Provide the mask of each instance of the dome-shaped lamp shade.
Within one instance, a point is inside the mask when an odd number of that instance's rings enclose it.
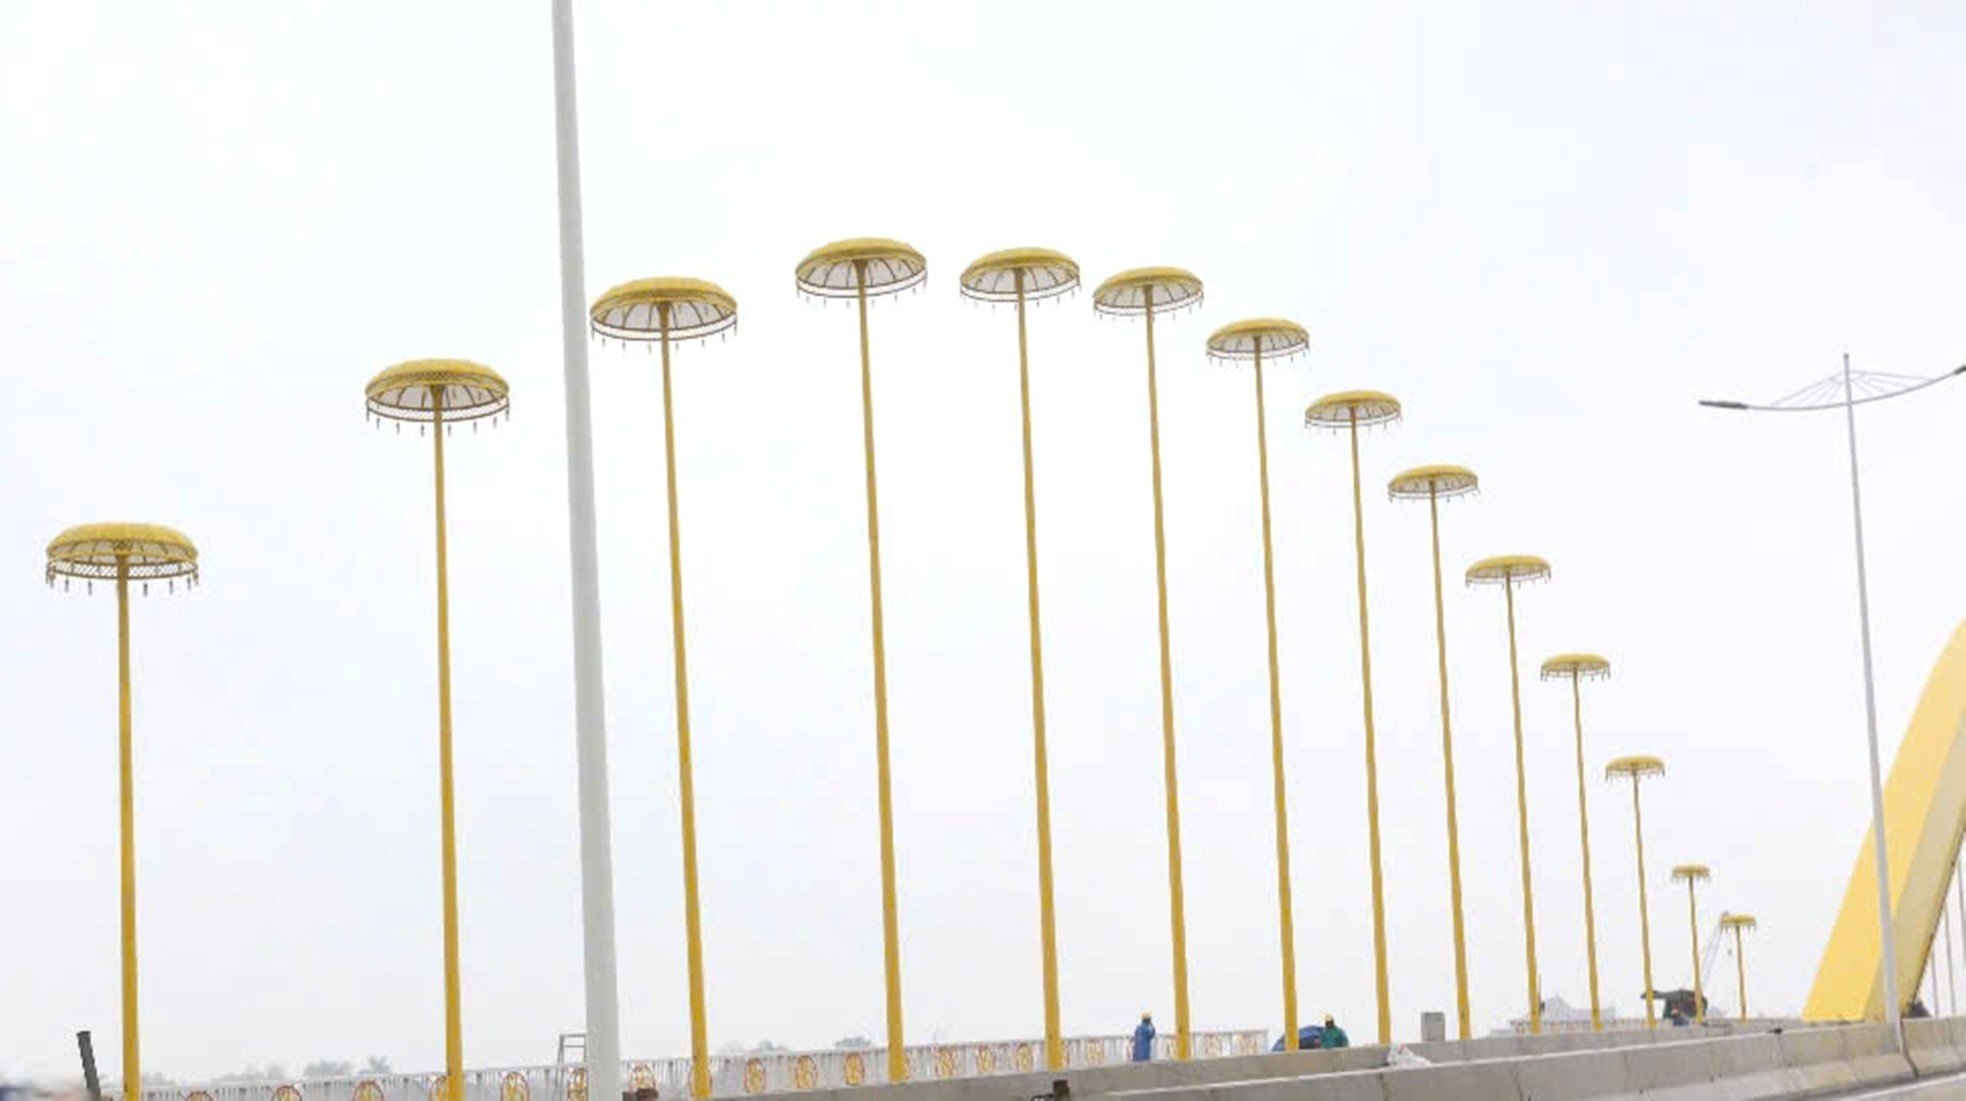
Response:
[[[1449,464],[1432,464],[1408,469],[1394,476],[1388,483],[1388,495],[1394,499],[1449,499],[1478,492],[1479,482],[1475,473],[1466,467]]]
[[[190,540],[179,531],[162,525],[131,523],[91,523],[64,530],[51,541],[46,550],[46,580],[51,584],[57,577],[87,580],[115,580],[120,572],[132,580],[157,580],[183,578],[194,583],[198,574],[198,552]]]
[[[1605,678],[1610,675],[1610,662],[1600,655],[1583,653],[1567,653],[1554,656],[1542,662],[1540,671],[1542,679],[1590,679]]]
[[[1329,394],[1312,403],[1305,411],[1305,426],[1314,429],[1345,429],[1354,426],[1365,427],[1398,421],[1402,414],[1400,403],[1390,395],[1379,391],[1359,390]]]
[[[1021,275],[1023,296],[1028,302],[1064,294],[1080,285],[1079,265],[1061,252],[1040,248],[1014,248],[991,253],[976,260],[962,274],[959,281],[962,295],[973,299],[992,302],[1008,302],[1017,300]]]
[[[1203,293],[1202,282],[1185,269],[1170,267],[1144,267],[1120,272],[1101,283],[1093,294],[1093,307],[1100,313],[1122,316],[1142,316],[1148,313],[1165,313],[1201,303]]]
[[[1259,351],[1264,361],[1285,359],[1306,351],[1308,347],[1308,332],[1301,326],[1288,320],[1265,318],[1234,322],[1218,329],[1207,339],[1206,350],[1210,358],[1229,361],[1245,361],[1255,359]]]
[[[854,298],[863,287],[869,296],[897,293],[921,283],[927,274],[925,260],[919,252],[902,242],[881,238],[856,238],[831,243],[814,250],[797,267],[795,277],[800,290],[821,297]]]
[[[1469,585],[1486,584],[1513,584],[1548,579],[1552,569],[1546,560],[1532,555],[1505,555],[1482,559],[1468,568],[1464,577]]]
[[[397,364],[377,374],[366,386],[367,410],[376,416],[400,421],[429,422],[436,419],[440,402],[442,419],[447,422],[474,420],[491,417],[509,408],[509,389],[505,380],[493,369],[471,361],[452,359],[422,359]]]
[[[1606,780],[1619,780],[1630,778],[1658,777],[1665,775],[1665,763],[1660,757],[1647,755],[1634,755],[1615,758],[1606,764]]]
[[[657,277],[633,281],[614,287],[598,298],[589,310],[592,329],[598,335],[625,340],[658,341],[666,333],[670,340],[701,339],[727,331],[736,324],[737,308],[735,298],[715,283],[687,277]]]

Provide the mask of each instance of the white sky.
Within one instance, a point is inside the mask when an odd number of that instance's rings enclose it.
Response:
[[[929,286],[874,313],[907,1018],[911,1039],[1034,1036],[1040,1028],[1013,329],[1009,313],[964,307],[953,278],[976,254],[1021,243],[1066,249],[1093,280],[1137,263],[1179,263],[1208,281],[1206,308],[1162,325],[1162,404],[1195,1025],[1275,1028],[1280,1020],[1251,395],[1246,372],[1204,363],[1205,333],[1236,317],[1282,313],[1310,327],[1314,354],[1274,377],[1270,414],[1303,1004],[1369,1036],[1373,1011],[1349,501],[1342,441],[1297,428],[1309,397],[1364,385],[1400,395],[1408,421],[1364,443],[1395,1028],[1453,1004],[1424,509],[1384,502],[1384,478],[1417,461],[1467,462],[1486,492],[1445,515],[1450,568],[1501,551],[1546,554],[1557,578],[1521,598],[1523,657],[1591,648],[1617,665],[1586,701],[1591,759],[1659,752],[1673,771],[1648,791],[1658,981],[1686,981],[1686,918],[1665,869],[1695,859],[1715,868],[1703,907],[1757,912],[1748,969],[1757,1007],[1800,1008],[1867,817],[1843,445],[1834,420],[1707,414],[1696,396],[1775,397],[1831,371],[1846,348],[1868,368],[1932,374],[1961,362],[1960,12],[1943,5],[1671,5],[685,4],[592,2],[578,12],[590,293],[646,273],[711,277],[741,300],[738,336],[681,352],[677,393],[712,1040],[817,1045],[882,1027],[857,377],[851,312],[800,302],[790,274],[808,248],[843,235],[899,236],[930,257]],[[117,1052],[113,605],[40,587],[41,547],[69,523],[122,517],[181,525],[203,549],[207,587],[135,611],[144,1066],[177,1077],[382,1053],[407,1070],[441,1063],[429,443],[367,428],[360,386],[387,363],[424,354],[481,358],[513,381],[511,424],[455,439],[451,504],[467,1060],[539,1063],[581,1016],[548,22],[545,3],[91,5],[0,1],[0,432],[11,462],[0,487],[0,700],[0,1073],[72,1074],[74,1030],[93,1027],[109,1075]],[[1171,1024],[1141,329],[1094,319],[1083,293],[1032,321],[1065,1026],[1074,1033],[1123,1030],[1144,1007]],[[594,370],[625,1051],[681,1053],[686,1034],[657,386],[647,358],[596,348]],[[1966,600],[1956,494],[1966,390],[1945,388],[1864,414],[1881,724],[1891,746]],[[1453,586],[1449,600],[1475,1008],[1484,1029],[1520,1010],[1524,983],[1500,596]],[[1524,683],[1544,989],[1584,1001],[1583,933],[1566,693]],[[1641,986],[1626,801],[1591,783],[1605,997],[1633,1012]]]

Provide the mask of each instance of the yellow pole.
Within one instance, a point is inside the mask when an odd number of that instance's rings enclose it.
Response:
[[[1058,984],[1047,751],[1042,660],[1035,497],[1027,339],[1025,272],[1021,267],[1014,272],[1017,313],[1025,511],[1034,748],[1042,970],[1047,1069],[1056,1070],[1065,1068]]]
[[[1172,939],[1172,957],[1176,1016],[1175,1058],[1182,1061],[1191,1057],[1183,889],[1167,586],[1154,333],[1153,289],[1149,286],[1145,311],[1156,560],[1164,769]]]
[[[1442,575],[1438,519],[1438,490],[1430,481],[1429,496],[1439,682],[1442,724],[1449,862],[1457,991],[1457,1011],[1460,1040],[1472,1037],[1458,840],[1458,826],[1452,743]]]
[[[1384,1045],[1391,1043],[1391,1029],[1376,768],[1376,751],[1371,676],[1369,629],[1358,437],[1357,411],[1351,410],[1350,440],[1354,502],[1356,574],[1360,630],[1361,677],[1364,720],[1364,741],[1367,782],[1367,799],[1376,975],[1378,1043]]]
[[[1736,944],[1737,976],[1737,985],[1740,1007],[1740,1019],[1745,1023],[1749,1018],[1748,1006],[1745,989],[1744,946],[1742,926],[1736,925],[1734,929]]]
[[[444,386],[431,387],[434,446],[437,602],[441,843],[444,943],[446,1050],[445,1089],[450,1101],[463,1101],[457,872],[449,640],[443,408]]]
[[[1294,929],[1287,818],[1284,744],[1281,706],[1276,607],[1266,433],[1266,412],[1260,336],[1255,342],[1253,360],[1256,402],[1256,412],[1268,652],[1279,911],[1284,1021],[1284,1051],[1297,1051],[1299,1035],[1297,995],[1295,984]]]
[[[1642,814],[1639,788],[1640,780],[1636,772],[1632,776],[1639,901],[1641,916],[1641,938],[1644,973],[1647,1028],[1656,1027],[1656,1020],[1649,936],[1649,909],[1647,899],[1647,885],[1644,864]]]
[[[900,1083],[908,1077],[903,1035],[900,966],[886,686],[871,369],[868,330],[865,261],[855,261],[860,338],[872,629],[872,649],[875,693],[878,809],[881,857],[889,1083]]]
[[[1540,1034],[1542,1013],[1537,966],[1526,788],[1526,771],[1519,685],[1518,660],[1512,578],[1504,577],[1503,584],[1507,611],[1518,806],[1520,861],[1525,929],[1525,940],[1531,1034]]]
[[[689,714],[679,518],[669,330],[670,308],[664,303],[659,308],[666,465],[670,573],[681,827],[683,846],[683,877],[691,1024],[691,1097],[709,1098],[711,1090],[699,900],[692,757]]]
[[[1695,1009],[1697,1020],[1704,1024],[1706,1018],[1700,964],[1699,935],[1697,920],[1696,882],[1690,875],[1687,879],[1689,902],[1689,925],[1691,937],[1693,977],[1695,1000]]]
[[[138,1016],[138,973],[137,962],[133,752],[128,573],[127,556],[117,555],[117,586],[118,612],[120,864],[121,882],[121,934],[123,1057],[122,1068],[125,1101],[139,1101],[142,1096]]]
[[[1594,1031],[1602,1031],[1596,951],[1594,914],[1586,789],[1585,782],[1580,677],[1574,670],[1570,677],[1573,689],[1573,714],[1575,737],[1584,895],[1587,939],[1587,953],[1592,1026]]]

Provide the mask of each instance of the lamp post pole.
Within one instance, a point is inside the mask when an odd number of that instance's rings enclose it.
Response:
[[[611,1101],[621,1093],[620,1052],[605,701],[602,667],[602,623],[599,603],[597,519],[591,420],[591,393],[586,340],[587,324],[572,0],[552,0],[552,22],[560,288],[573,653],[584,986],[584,1048],[590,1096]]]

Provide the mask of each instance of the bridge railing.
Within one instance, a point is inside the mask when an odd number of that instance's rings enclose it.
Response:
[[[718,1097],[887,1084],[884,1048],[729,1054],[711,1057],[713,1091]],[[442,1101],[442,1073],[412,1073],[246,1082],[229,1081],[143,1089],[143,1101]],[[1043,1041],[1019,1040],[921,1045],[905,1048],[909,1080],[951,1079],[1037,1070],[1043,1067]],[[573,1064],[471,1070],[464,1074],[462,1101],[609,1101],[588,1096],[586,1068]],[[690,1067],[687,1057],[623,1061],[622,1080],[626,1089],[653,1088],[664,1098],[686,1097]],[[1082,1068],[1124,1063],[1130,1055],[1130,1035],[1067,1038],[1065,1045],[1068,1066]],[[1268,1049],[1268,1035],[1260,1030],[1194,1033],[1192,1050],[1197,1058],[1258,1054]],[[1156,1059],[1172,1058],[1172,1038],[1163,1034],[1156,1042]]]

